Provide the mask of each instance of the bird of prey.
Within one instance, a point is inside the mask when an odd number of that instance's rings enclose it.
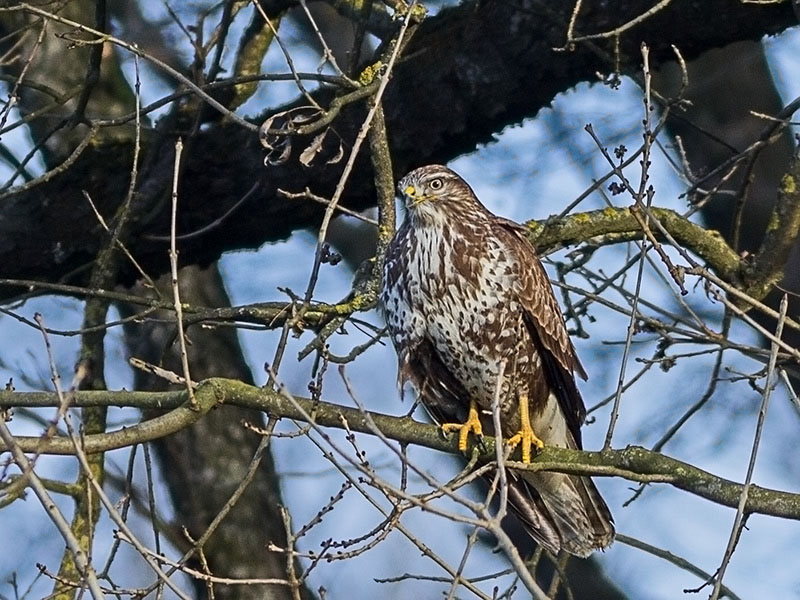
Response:
[[[523,462],[530,462],[532,448],[546,445],[580,449],[585,408],[573,374],[587,377],[569,338],[562,315],[544,269],[522,226],[493,214],[482,205],[469,185],[453,171],[441,165],[430,165],[411,171],[397,185],[407,211],[406,219],[391,241],[386,257],[381,298],[390,334],[398,355],[400,384],[411,382],[434,421],[446,431],[458,431],[460,450],[466,451],[469,434],[493,433],[492,404],[498,398],[503,440],[521,448]],[[556,473],[511,471],[507,498],[529,533],[544,548],[556,554],[561,550],[584,557],[611,544],[615,533],[610,512],[590,478]]]

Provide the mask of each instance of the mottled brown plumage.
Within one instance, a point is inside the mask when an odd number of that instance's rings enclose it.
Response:
[[[470,187],[454,172],[440,165],[430,165],[411,172],[398,185],[408,216],[389,246],[384,271],[382,300],[391,337],[398,353],[401,382],[412,382],[436,423],[464,423],[472,402],[484,431],[492,432],[491,405],[500,382],[500,412],[503,438],[507,440],[522,429],[520,402],[527,402],[533,432],[546,445],[581,448],[580,428],[585,417],[585,407],[575,383],[574,373],[586,377],[568,336],[562,316],[545,271],[522,227],[490,213],[479,201]],[[513,473],[509,489],[510,502],[533,538],[553,553],[563,550],[583,557],[612,543],[614,532],[611,515],[590,478],[552,473]]]

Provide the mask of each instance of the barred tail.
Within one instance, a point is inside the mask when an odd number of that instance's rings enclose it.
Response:
[[[591,479],[586,477],[547,473],[528,474],[511,484],[509,497],[515,510],[525,524],[530,535],[545,548],[554,553],[563,550],[576,556],[587,557],[595,550],[607,548],[614,539],[613,519],[607,506]]]

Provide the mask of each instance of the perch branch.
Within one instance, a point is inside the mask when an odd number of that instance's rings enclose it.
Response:
[[[197,420],[216,405],[227,404],[264,411],[271,417],[305,420],[303,414],[312,414],[317,425],[374,435],[374,425],[389,439],[455,454],[459,454],[457,438],[443,438],[439,427],[404,417],[397,417],[376,413],[364,413],[357,409],[297,397],[294,402],[277,392],[252,386],[233,380],[217,378],[203,381],[195,392],[198,411],[188,408],[186,391],[161,393],[88,391],[74,393],[73,406],[160,406],[172,410],[165,415],[118,431],[86,436],[83,448],[86,453],[101,452],[151,440],[174,432]],[[724,506],[737,508],[743,485],[720,477],[681,461],[637,446],[629,446],[623,449],[593,452],[547,447],[529,464],[509,461],[508,466],[517,470],[552,471],[580,475],[612,476],[645,483],[666,483]],[[751,485],[744,510],[746,514],[755,513],[800,520],[800,495]],[[49,440],[20,436],[14,439],[21,451],[48,454],[74,454],[74,446],[68,438],[55,437]],[[39,392],[19,392],[1,391],[0,408],[44,406],[56,406],[58,401],[54,394]],[[493,460],[495,455],[494,438],[485,437],[482,445],[475,449],[483,460]],[[9,448],[3,443],[0,453]]]

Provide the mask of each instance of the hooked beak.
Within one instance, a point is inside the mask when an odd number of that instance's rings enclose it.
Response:
[[[428,197],[423,195],[419,195],[414,185],[408,185],[403,189],[403,193],[407,200],[407,204],[413,207],[418,205],[428,199]]]

